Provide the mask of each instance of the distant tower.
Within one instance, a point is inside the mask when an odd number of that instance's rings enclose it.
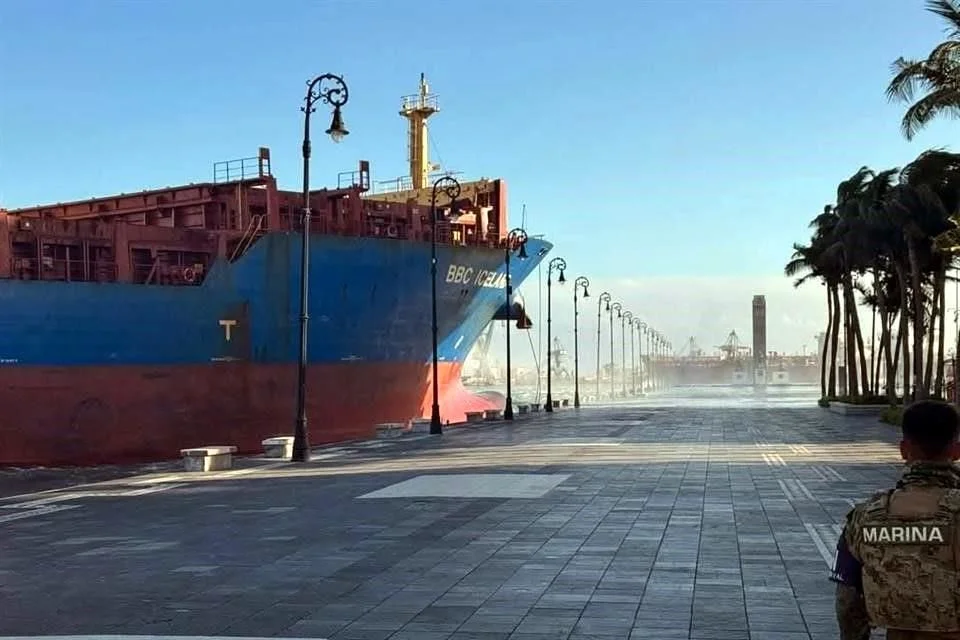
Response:
[[[753,317],[753,353],[755,384],[765,384],[767,372],[766,361],[767,348],[766,335],[766,313],[765,296],[761,295],[754,295],[752,305]]]
[[[427,119],[439,110],[437,99],[436,95],[430,94],[428,85],[425,79],[425,74],[421,73],[419,93],[403,97],[400,115],[408,119],[409,123],[409,168],[412,188],[416,190],[423,189],[428,186],[430,173],[433,168],[429,162]]]

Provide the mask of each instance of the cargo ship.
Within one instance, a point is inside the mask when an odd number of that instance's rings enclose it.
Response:
[[[241,453],[259,451],[263,438],[292,433],[295,417],[302,195],[279,189],[270,169],[270,150],[262,147],[255,157],[214,164],[213,181],[0,212],[0,407],[0,465],[83,465],[128,463],[176,458],[181,448],[214,444],[236,445]],[[422,76],[420,92],[403,99],[401,113],[408,119],[410,175],[380,194],[370,187],[370,164],[361,160],[358,170],[340,174],[336,187],[312,191],[307,410],[312,445],[373,436],[377,424],[428,416],[431,402],[431,189],[434,172],[427,155],[426,119],[439,109]],[[503,407],[502,398],[471,394],[459,383],[462,364],[484,328],[496,318],[532,324],[517,303],[507,305],[504,262],[507,227],[506,184],[501,178],[464,182],[457,202],[438,201],[438,306],[441,419],[459,423],[467,411]],[[511,260],[511,278],[516,289],[552,248],[549,242],[531,238],[526,247],[527,260]]]
[[[755,362],[751,348],[741,343],[738,333],[734,330],[729,333],[725,342],[716,348],[720,351],[717,355],[708,355],[697,346],[695,338],[691,337],[679,353],[661,363],[677,386],[729,385],[740,386],[770,385],[774,386],[795,385],[815,385],[819,383],[820,370],[818,357],[814,354],[800,354],[790,355],[774,352],[767,353],[763,363],[767,366],[760,369]]]

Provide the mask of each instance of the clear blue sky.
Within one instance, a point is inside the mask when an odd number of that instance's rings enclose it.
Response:
[[[300,106],[306,79],[322,72],[344,73],[352,94],[344,115],[352,135],[339,146],[315,139],[313,180],[319,187],[368,158],[376,181],[406,174],[405,127],[397,112],[400,96],[414,92],[423,70],[443,107],[431,123],[435,159],[472,177],[505,177],[509,182],[513,222],[519,224],[521,204],[527,204],[529,231],[548,235],[574,272],[597,276],[779,275],[793,241],[807,238],[806,221],[832,199],[836,184],[863,164],[881,167],[903,164],[925,148],[952,143],[954,122],[939,123],[908,144],[897,130],[903,109],[884,100],[890,64],[899,55],[922,56],[943,36],[941,24],[916,0],[625,1],[505,0],[395,2],[355,1],[4,0],[0,13],[0,204],[8,208],[210,179],[213,161],[254,155],[259,145],[272,147],[274,172],[286,188],[299,188]]]

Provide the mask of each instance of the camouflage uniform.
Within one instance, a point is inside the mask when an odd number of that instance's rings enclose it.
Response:
[[[960,639],[960,467],[949,463],[918,462],[909,464],[895,489],[877,493],[850,511],[838,545],[832,579],[838,583],[836,607],[842,640],[868,640],[871,628],[887,628],[887,640],[907,640]]]

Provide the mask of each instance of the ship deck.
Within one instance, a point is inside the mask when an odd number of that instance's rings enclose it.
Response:
[[[237,470],[199,475],[158,471],[101,484],[30,495],[28,483],[13,476],[2,481],[3,494],[29,493],[2,501],[0,575],[16,576],[16,588],[0,592],[0,635],[115,634],[465,640],[469,638],[698,638],[722,632],[725,637],[768,637],[816,640],[836,637],[831,590],[824,578],[840,524],[851,503],[890,483],[898,474],[895,432],[871,419],[835,416],[815,407],[816,394],[778,399],[703,391],[694,398],[686,391],[651,397],[639,403],[565,411],[474,428],[449,429],[440,437],[420,435],[320,448],[307,466],[242,460]]]

